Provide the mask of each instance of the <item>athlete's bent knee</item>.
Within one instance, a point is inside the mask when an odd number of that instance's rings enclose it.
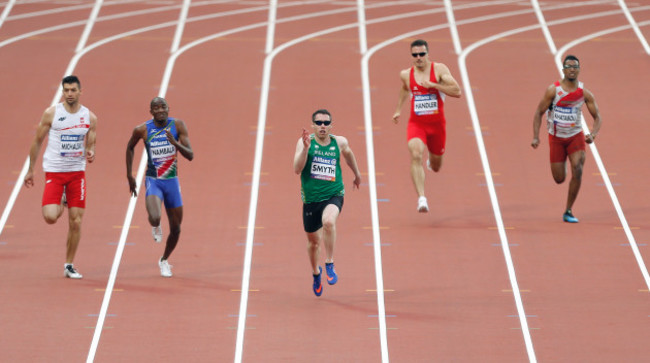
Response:
[[[329,231],[333,230],[335,227],[335,222],[336,222],[334,218],[328,218],[324,220],[323,221],[323,226],[324,230]]]
[[[156,227],[160,225],[161,218],[159,217],[161,216],[154,217],[156,216],[149,216],[148,219],[151,226]]]

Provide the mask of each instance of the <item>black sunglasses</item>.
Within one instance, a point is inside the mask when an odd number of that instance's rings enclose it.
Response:
[[[412,57],[415,58],[419,57],[417,56],[423,57],[427,55],[427,52],[421,52],[419,53],[412,53]]]
[[[317,120],[319,121],[314,121],[312,122],[318,126],[325,125],[325,126],[329,126],[331,123],[331,121],[323,121]]]

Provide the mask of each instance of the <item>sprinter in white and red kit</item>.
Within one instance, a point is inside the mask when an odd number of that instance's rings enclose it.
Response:
[[[577,223],[578,219],[573,215],[572,208],[580,188],[585,156],[586,144],[594,141],[601,127],[602,122],[594,95],[588,90],[584,88],[583,83],[578,80],[580,65],[578,58],[572,55],[567,55],[563,62],[563,79],[549,86],[538,106],[534,116],[533,125],[533,140],[530,146],[537,148],[540,142],[539,138],[542,116],[546,113],[548,126],[551,170],[554,180],[559,184],[565,181],[566,175],[566,161],[568,157],[571,166],[572,177],[570,182],[566,206],[563,216],[563,222]],[[581,109],[584,103],[593,119],[593,126],[591,132],[585,135],[582,129],[582,114]]]
[[[34,165],[38,157],[42,143],[48,135],[48,143],[43,156],[43,169],[45,173],[45,184],[42,205],[43,217],[48,224],[54,224],[62,215],[66,205],[68,206],[69,226],[67,241],[66,260],[64,266],[64,277],[81,279],[82,275],[72,266],[81,236],[81,225],[86,203],[86,185],[85,172],[86,162],[92,163],[95,158],[95,146],[97,117],[87,108],[80,104],[81,86],[78,77],[71,75],[63,78],[62,83],[63,102],[46,109],[39,124],[30,149],[29,167],[24,180],[25,187],[34,186]]]

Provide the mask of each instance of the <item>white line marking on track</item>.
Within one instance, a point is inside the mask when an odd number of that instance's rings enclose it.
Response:
[[[646,54],[650,55],[650,46],[644,36],[642,32],[640,31],[639,26],[630,12],[624,0],[618,0],[619,5],[624,13],[624,14],[631,25],[635,33],[639,39],[641,43]]]
[[[0,28],[1,28],[7,18],[13,7],[16,1],[14,0],[10,0],[7,4],[3,10],[2,14],[0,14]]]

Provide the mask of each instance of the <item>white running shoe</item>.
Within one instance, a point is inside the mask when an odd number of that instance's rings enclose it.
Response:
[[[171,267],[172,267],[168,262],[167,260],[163,260],[162,257],[159,261],[159,265],[162,278],[163,277],[172,277]]]
[[[152,227],[152,234],[153,238],[156,243],[160,243],[162,240],[163,234],[161,226],[159,225],[160,226]]]
[[[429,210],[426,197],[422,196],[418,198],[418,212],[421,213],[427,213]]]
[[[82,277],[82,275],[75,270],[77,269],[74,269],[73,265],[69,264],[65,264],[64,267],[64,277],[75,279],[81,279]]]

